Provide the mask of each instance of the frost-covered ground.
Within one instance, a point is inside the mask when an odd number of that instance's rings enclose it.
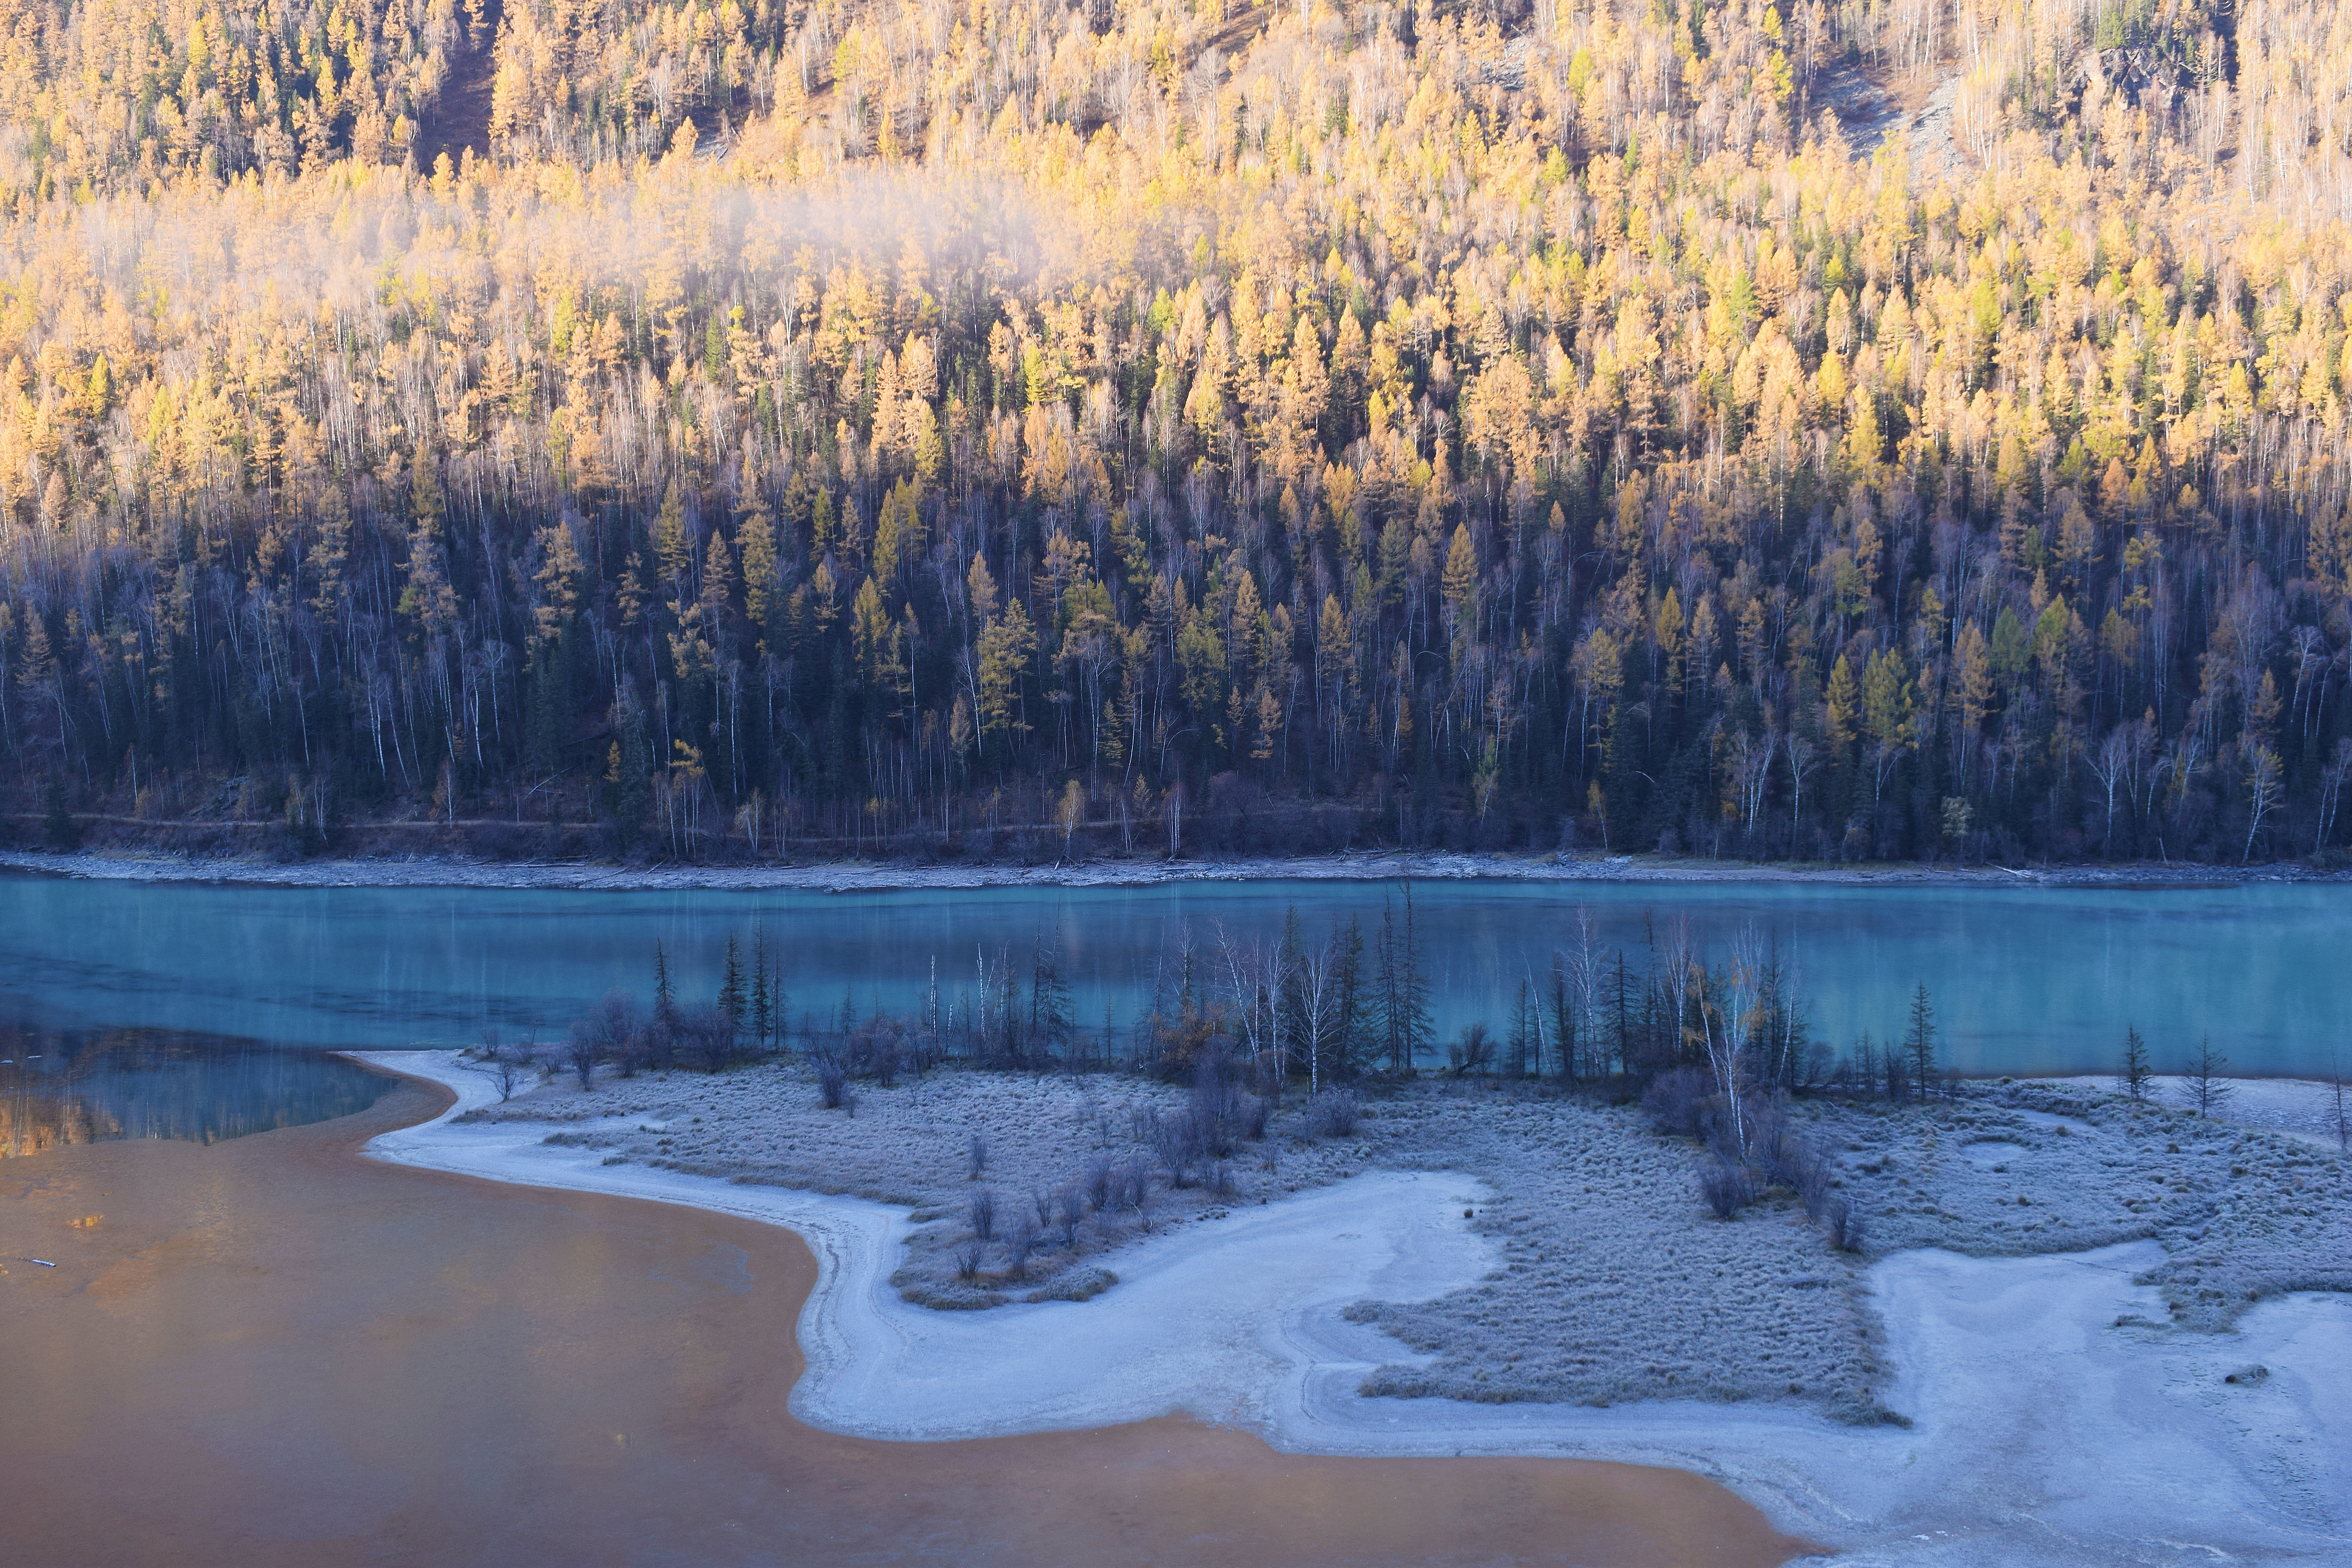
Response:
[[[1279,1135],[1237,1145],[1228,1159],[1205,1161],[1177,1186],[1136,1135],[1139,1115],[1181,1110],[1184,1097],[1168,1087],[1127,1078],[1073,1078],[949,1071],[854,1086],[849,1107],[824,1110],[813,1074],[786,1061],[710,1075],[687,1070],[599,1075],[588,1090],[562,1075],[507,1102],[467,1112],[467,1121],[550,1123],[549,1141],[600,1152],[609,1163],[633,1163],[728,1180],[867,1198],[912,1210],[904,1260],[892,1279],[911,1301],[945,1308],[975,1308],[1093,1287],[1100,1262],[1138,1238],[1368,1168],[1366,1139],[1296,1145],[1289,1160]],[[988,1239],[975,1235],[975,1202],[993,1206]],[[1013,1241],[1025,1227],[1035,1231],[1034,1251],[1016,1260]],[[1096,1165],[1104,1166],[1112,1191],[1091,1194]],[[966,1270],[959,1253],[978,1241],[977,1269]],[[1079,1200],[1066,1224],[1065,1194]],[[975,1175],[973,1139],[984,1146]]]
[[[2262,1131],[2284,1132],[2330,1152],[2345,1152],[2352,1132],[2352,1056],[2342,1063],[2347,1079],[2341,1089],[2330,1082],[2286,1079],[2229,1079],[2219,1084],[2222,1098],[2210,1112],[2216,1121]],[[2195,1091],[2187,1079],[2169,1075],[2152,1078],[2142,1090],[2147,1100],[2178,1110],[2192,1109]],[[2126,1087],[2119,1078],[2093,1076],[2043,1080],[2053,1088],[2084,1089],[2107,1097],[2124,1098]]]
[[[1610,1251],[1617,1276],[1572,1322],[1609,1316],[1738,1348],[1758,1324],[1715,1279],[1809,1242],[1795,1215],[1768,1205],[1727,1224],[1705,1217],[1694,1199],[1610,1211],[1645,1175],[1672,1184],[1676,1152],[1624,1112],[1470,1087],[1425,1086],[1390,1100],[1318,1179],[1307,1159],[1263,1174],[1265,1203],[1205,1205],[1179,1224],[1172,1208],[1118,1249],[1121,1283],[1096,1298],[945,1313],[909,1304],[886,1278],[915,1226],[899,1207],[662,1168],[593,1145],[593,1136],[670,1109],[688,1129],[715,1129],[722,1079],[616,1082],[609,1106],[556,1090],[534,1107],[573,1120],[442,1121],[378,1139],[378,1157],[521,1183],[685,1203],[792,1226],[817,1252],[822,1276],[798,1326],[810,1369],[793,1398],[803,1417],[844,1431],[907,1439],[1093,1426],[1168,1408],[1247,1424],[1284,1448],[1339,1454],[1555,1454],[1674,1465],[1713,1476],[1853,1564],[1933,1568],[2212,1562],[2352,1563],[2352,1295],[2265,1290],[2223,1330],[2177,1327],[2154,1279],[2207,1244],[2274,1256],[2281,1232],[2230,1226],[2284,1191],[2308,1208],[2342,1214],[2344,1166],[2303,1144],[2090,1100],[2079,1089],[1991,1085],[2003,1102],[1823,1111],[1815,1131],[1844,1137],[1845,1196],[1875,1206],[1877,1258],[1837,1287],[1795,1287],[1803,1300],[1838,1303],[1877,1336],[1873,1397],[1900,1420],[1856,1425],[1791,1400],[1692,1400],[1681,1384],[1612,1405],[1367,1396],[1365,1386],[1501,1364],[1517,1309],[1549,1290],[1532,1251],[1564,1279],[1585,1250],[1611,1245],[1535,1218],[1580,1184],[1591,1208],[1654,1219],[1659,1232]],[[2173,1147],[2215,1199],[2201,1224],[2186,1205],[2152,1218],[2131,1204],[2140,1157]],[[1900,1251],[1984,1197],[1979,1181],[2035,1187],[2032,1215]],[[445,1053],[381,1053],[379,1060],[452,1084],[468,1110],[496,1100],[486,1079]],[[1418,1362],[1344,1303],[1367,1300],[1454,1342]],[[1948,1247],[2067,1246],[2136,1222],[2146,1235],[2094,1250],[1973,1258]],[[1001,1080],[934,1081],[921,1093],[991,1106],[966,1118],[1013,1115]],[[858,1120],[869,1173],[889,1169],[885,1099],[870,1091]],[[1574,1180],[1580,1162],[1622,1160],[1646,1138],[1662,1162]],[[2324,1265],[2341,1268],[2346,1252],[2323,1217],[2304,1232]],[[791,1118],[772,1142],[811,1159],[818,1147]],[[1043,1083],[1025,1093],[1082,1095],[1090,1085]],[[923,1113],[961,1131],[944,1102]],[[766,1068],[773,1099],[793,1080]]]
[[[861,892],[897,889],[956,889],[1002,886],[1123,887],[1180,882],[1272,879],[1390,881],[1491,879],[1549,882],[1623,881],[1666,883],[1730,880],[1831,885],[2008,885],[2133,886],[2352,879],[2352,872],[2319,872],[2294,864],[2245,868],[2161,864],[2061,866],[2020,869],[1911,864],[1778,864],[1632,855],[1353,851],[1315,857],[1166,859],[1149,857],[1083,859],[1031,866],[1010,862],[830,861],[727,865],[488,860],[434,854],[289,862],[264,857],[192,856],[169,853],[0,851],[0,868],[105,879],[221,882],[297,887],[467,887],[500,889],[813,890]]]
[[[1699,1203],[1692,1146],[1652,1133],[1634,1110],[1560,1096],[1442,1083],[1414,1086],[1381,1102],[1389,1138],[1376,1157],[1404,1163],[1442,1160],[1484,1179],[1496,1194],[1475,1223],[1500,1247],[1503,1268],[1469,1289],[1419,1306],[1383,1305],[1358,1311],[1433,1359],[1384,1367],[1367,1383],[1368,1392],[1494,1402],[1564,1400],[1601,1405],[1651,1397],[1783,1401],[1816,1406],[1843,1421],[1874,1419],[1878,1361],[1870,1317],[1861,1304],[1861,1259],[1836,1250],[1790,1198],[1764,1202],[1729,1224],[1715,1219]]]
[[[1650,1134],[1630,1110],[1507,1095],[1420,1090],[1387,1103],[1403,1148],[1441,1151],[1496,1190],[1480,1225],[1504,1245],[1505,1269],[1468,1289],[1420,1306],[1378,1308],[1374,1319],[1434,1360],[1376,1374],[1374,1391],[1476,1399],[1615,1400],[1679,1395],[1808,1402],[1845,1419],[1871,1419],[1884,1405],[1877,1318],[1856,1302],[1857,1258],[1832,1249],[1790,1198],[1769,1199],[1729,1223],[1714,1220],[1697,1202],[1690,1145]],[[2141,1240],[2157,1243],[2137,1277],[2161,1293],[2160,1325],[2223,1328],[2256,1301],[2302,1290],[2352,1291],[2352,1180],[2345,1162],[2297,1137],[2199,1118],[2160,1100],[2141,1105],[2083,1084],[2027,1082],[1967,1086],[1959,1097],[1910,1106],[1799,1100],[1790,1117],[1833,1162],[1835,1192],[1862,1217],[1864,1259],[1927,1247],[1986,1258],[2071,1253]],[[2241,1083],[2231,1106],[2319,1103],[2326,1086]]]
[[[1699,1203],[1695,1147],[1654,1133],[1633,1109],[1544,1090],[1429,1079],[1371,1096],[1352,1135],[1317,1137],[1302,1106],[1275,1112],[1261,1136],[1177,1186],[1139,1131],[1143,1118],[1181,1109],[1178,1090],[1131,1077],[1025,1077],[948,1070],[857,1089],[855,1111],[822,1110],[814,1080],[797,1065],[773,1063],[716,1075],[680,1071],[600,1077],[587,1092],[564,1077],[469,1117],[541,1127],[548,1141],[593,1151],[606,1162],[874,1199],[912,1211],[894,1283],[910,1302],[949,1308],[1087,1295],[1122,1271],[1121,1255],[1142,1237],[1370,1171],[1454,1170],[1476,1175],[1494,1195],[1465,1217],[1495,1247],[1500,1267],[1475,1284],[1416,1305],[1368,1304],[1358,1312],[1418,1352],[1370,1373],[1368,1392],[1492,1402],[1568,1401],[1599,1405],[1656,1397],[1794,1403],[1849,1422],[1879,1419],[1885,1379],[1877,1320],[1863,1300],[1864,1265],[1895,1251],[1935,1247],[1979,1258],[2064,1253],[2152,1239],[2164,1250],[2141,1274],[2165,1295],[2167,1321],[2195,1329],[2226,1326],[2255,1300],[2296,1289],[2352,1289],[2352,1189],[2344,1163],[2302,1142],[2062,1083],[1979,1084],[1924,1105],[1796,1101],[1790,1118],[1831,1159],[1836,1192],[1863,1217],[1862,1252],[1840,1252],[1785,1192],[1725,1223]],[[1128,1197],[1094,1202],[1095,1170],[1125,1176]],[[974,1198],[993,1199],[993,1240],[975,1236]],[[1034,1229],[1035,1250],[1018,1257],[1010,1237]],[[987,1147],[982,1175],[971,1176],[972,1138]]]
[[[467,1119],[545,1125],[549,1139],[624,1161],[729,1180],[857,1195],[910,1208],[905,1260],[892,1279],[908,1300],[940,1307],[974,1307],[1089,1290],[1138,1238],[1372,1170],[1460,1170],[1478,1174],[1499,1196],[1465,1217],[1496,1247],[1502,1267],[1490,1280],[1423,1309],[1381,1308],[1380,1323],[1435,1360],[1383,1367],[1372,1379],[1377,1392],[1500,1400],[1576,1400],[1597,1404],[1658,1395],[1794,1400],[1866,1418],[1875,1367],[1867,1317],[1857,1306],[1858,1259],[1835,1252],[1791,1203],[1771,1204],[1728,1226],[1706,1217],[1696,1200],[1689,1146],[1654,1135],[1630,1110],[1478,1084],[1426,1081],[1372,1098],[1351,1135],[1316,1137],[1303,1105],[1276,1112],[1259,1137],[1179,1187],[1136,1131],[1139,1115],[1181,1110],[1181,1092],[1140,1079],[941,1071],[887,1089],[860,1085],[855,1111],[822,1110],[814,1079],[796,1065],[767,1065],[716,1075],[680,1071],[600,1077],[586,1092],[564,1077]],[[1066,1241],[1060,1194],[1086,1191],[1094,1162],[1147,1177],[1145,1203],[1086,1209]],[[992,1195],[996,1241],[982,1247],[979,1279],[961,1278],[961,1254],[974,1243],[973,1198]],[[1024,1215],[1037,1221],[1042,1245],[1014,1277],[1008,1241]],[[970,1174],[973,1136],[989,1151],[982,1177]]]
[[[2138,1277],[2162,1293],[2161,1322],[2197,1330],[2225,1327],[2256,1301],[2296,1290],[2352,1291],[2352,1164],[2301,1137],[2208,1119],[2158,1100],[2137,1103],[2087,1083],[2026,1081],[1984,1088],[1968,1100],[1908,1111],[1839,1107],[1823,1115],[1824,1132],[1837,1140],[1843,1180],[1871,1227],[1873,1252],[1934,1247],[1980,1257],[2072,1252],[2147,1238],[2163,1248]],[[2311,1102],[2325,1086],[2303,1085],[2294,1098]],[[2251,1092],[2254,1079],[2228,1086]]]

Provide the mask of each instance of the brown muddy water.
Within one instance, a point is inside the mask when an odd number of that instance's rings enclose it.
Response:
[[[800,1424],[786,1410],[802,1363],[793,1327],[816,1271],[810,1251],[789,1231],[676,1206],[509,1186],[372,1163],[358,1153],[367,1137],[436,1112],[436,1092],[406,1081],[365,1112],[213,1144],[138,1140],[58,1150],[0,1163],[0,1554],[10,1564],[358,1564],[1109,1563],[1285,1565],[1404,1563],[1776,1564],[1802,1550],[1727,1490],[1679,1470],[1554,1459],[1344,1459],[1277,1454],[1253,1436],[1172,1417],[1108,1429],[930,1445],[843,1438]]]

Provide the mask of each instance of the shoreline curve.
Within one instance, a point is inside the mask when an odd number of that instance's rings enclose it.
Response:
[[[906,1305],[887,1284],[906,1217],[879,1204],[624,1165],[516,1136],[509,1124],[452,1126],[450,1118],[496,1095],[451,1052],[348,1052],[378,1068],[437,1082],[457,1098],[439,1118],[372,1141],[370,1157],[494,1180],[681,1204],[788,1226],[805,1238],[821,1268],[799,1323],[807,1372],[791,1396],[795,1415],[831,1431],[915,1441],[1097,1426],[1175,1412],[1250,1429],[1288,1453],[1389,1458],[1481,1456],[1596,1459],[1685,1469],[1728,1487],[1787,1533],[1833,1542],[1856,1564],[2057,1563],[2120,1565],[2191,1540],[2247,1561],[2352,1562],[2352,1419],[2328,1392],[2352,1375],[2352,1297],[2290,1296],[2261,1303],[2228,1335],[2164,1331],[2158,1292],[2132,1282],[2159,1254],[2148,1241],[2082,1253],[1983,1260],[1934,1250],[1893,1255],[1870,1271],[1895,1369],[1887,1397],[1908,1426],[1847,1427],[1795,1407],[1652,1401],[1608,1409],[1364,1397],[1354,1389],[1372,1365],[1411,1359],[1398,1342],[1338,1314],[1357,1298],[1420,1299],[1471,1283],[1486,1270],[1484,1244],[1454,1222],[1475,1179],[1451,1173],[1379,1173],[1142,1243],[1117,1259],[1123,1284],[1094,1300],[950,1314]],[[2268,1369],[2252,1387],[2226,1381],[2252,1362]]]

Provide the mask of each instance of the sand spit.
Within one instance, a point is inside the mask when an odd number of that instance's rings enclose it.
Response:
[[[1176,1412],[1269,1430],[1313,1358],[1292,1344],[1292,1330],[1361,1298],[1420,1301],[1480,1277],[1494,1265],[1493,1248],[1464,1222],[1486,1194],[1476,1182],[1455,1173],[1379,1172],[1140,1238],[1118,1254],[1119,1286],[1091,1302],[1017,1303],[989,1311],[940,1312],[905,1303],[888,1283],[910,1228],[905,1209],[852,1197],[735,1183],[629,1163],[606,1165],[596,1151],[547,1143],[544,1122],[451,1123],[451,1118],[497,1101],[488,1079],[450,1053],[353,1052],[355,1058],[446,1085],[459,1099],[444,1118],[376,1137],[367,1151],[377,1159],[453,1173],[683,1204],[789,1226],[808,1241],[823,1269],[799,1324],[809,1372],[792,1397],[795,1415],[835,1431],[884,1439],[930,1440],[1104,1426]]]
[[[1767,882],[1830,886],[2197,886],[2270,880],[2339,880],[2351,874],[2316,873],[2293,864],[2247,868],[2164,864],[1963,868],[1903,864],[1865,866],[1787,865],[1629,856],[1363,852],[1317,857],[1189,860],[1103,859],[1046,865],[827,862],[806,865],[617,865],[591,862],[481,861],[437,856],[282,862],[254,858],[12,851],[0,851],[0,868],[101,879],[215,882],[284,887],[456,887],[511,889],[815,891],[847,892],[1013,887],[1139,887],[1194,881],[1307,880],[1362,881],[1500,879],[1538,882]]]
[[[799,1325],[810,1368],[792,1401],[804,1419],[846,1431],[945,1436],[1092,1426],[1172,1407],[1248,1425],[1289,1452],[1391,1456],[1473,1454],[1597,1458],[1684,1468],[1725,1482],[1787,1531],[1836,1545],[1856,1564],[2135,1563],[2218,1560],[2352,1563],[2352,1419],[2336,1393],[2352,1375],[2352,1298],[2305,1293],[2264,1299],[2218,1334],[2169,1329],[2161,1291],[2134,1280],[2164,1258],[2148,1240],[2067,1254],[1984,1259],[1930,1250],[1895,1252],[1868,1268],[1867,1299],[1883,1328],[1886,1405],[1911,1425],[1843,1426],[1795,1406],[1649,1400],[1609,1407],[1364,1397],[1357,1388],[1373,1369],[1402,1360],[1394,1339],[1340,1315],[1351,1300],[1427,1300],[1481,1279],[1495,1255],[1461,1215],[1482,1195],[1469,1178],[1444,1173],[1373,1171],[1134,1244],[1116,1259],[1123,1284],[1094,1300],[945,1314],[907,1305],[887,1283],[907,1230],[904,1214],[877,1204],[621,1164],[513,1121],[454,1125],[446,1116],[373,1144],[377,1157],[507,1181],[649,1198],[782,1223],[805,1235],[824,1270]],[[497,1099],[487,1079],[446,1053],[377,1053],[365,1059],[449,1084],[467,1110]],[[1664,1303],[1625,1300],[1624,1312],[1657,1310]]]

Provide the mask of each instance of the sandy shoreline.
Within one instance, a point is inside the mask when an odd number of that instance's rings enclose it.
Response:
[[[913,1445],[844,1436],[793,1419],[786,1405],[803,1366],[794,1326],[819,1268],[793,1231],[695,1207],[518,1186],[367,1160],[366,1139],[436,1114],[447,1095],[408,1078],[356,1116],[206,1143],[117,1139],[0,1162],[0,1377],[11,1398],[0,1432],[0,1536],[13,1563],[172,1563],[188,1568],[507,1568],[537,1563],[691,1563],[707,1568],[924,1561],[1006,1568],[1090,1568],[1106,1561],[1191,1568],[1402,1568],[1468,1561],[1599,1568],[1767,1568],[1804,1549],[1724,1489],[1671,1469],[1538,1459],[1337,1459],[1276,1453],[1250,1434],[1173,1417],[1076,1431]]]
[[[2352,881],[2352,873],[2323,873],[2291,865],[2243,868],[2173,864],[2091,865],[2018,868],[1887,865],[1848,867],[1670,859],[1654,857],[1361,852],[1318,857],[1187,860],[1118,859],[1024,867],[997,863],[921,866],[863,862],[749,866],[479,861],[440,856],[285,862],[240,858],[0,851],[0,868],[69,877],[140,881],[195,881],[275,887],[453,887],[512,889],[865,892],[1013,887],[1113,888],[1262,880],[1377,881],[1491,879],[1559,884],[1753,882],[1836,887],[2199,887],[2271,881]]]
[[[1350,1300],[1420,1300],[1475,1280],[1492,1256],[1457,1216],[1477,1191],[1444,1173],[1378,1172],[1140,1244],[1119,1259],[1123,1285],[1093,1300],[950,1314],[908,1306],[886,1286],[906,1216],[881,1205],[618,1164],[511,1124],[450,1126],[446,1117],[376,1140],[375,1157],[499,1180],[678,1203],[787,1226],[806,1237],[822,1268],[799,1325],[809,1370],[792,1397],[797,1415],[835,1430],[906,1438],[1069,1429],[1179,1409],[1249,1426],[1283,1451],[1328,1454],[1559,1456],[1675,1466],[1722,1481],[1787,1531],[1838,1546],[1856,1563],[2142,1563],[2179,1554],[2184,1542],[2247,1561],[2352,1562],[2352,1420],[2331,1394],[2352,1373],[2352,1297],[2300,1294],[2263,1300],[2221,1335],[2168,1331],[2159,1292],[2133,1279],[2164,1257],[2151,1241],[2070,1254],[1980,1260],[1933,1250],[1895,1253],[1869,1270],[1895,1377],[1885,1397],[1912,1426],[1854,1428],[1789,1407],[1650,1401],[1608,1408],[1365,1398],[1355,1388],[1370,1366],[1400,1360],[1397,1342],[1339,1316]],[[464,1108],[495,1099],[486,1079],[444,1054],[373,1053],[362,1059],[449,1085]]]

